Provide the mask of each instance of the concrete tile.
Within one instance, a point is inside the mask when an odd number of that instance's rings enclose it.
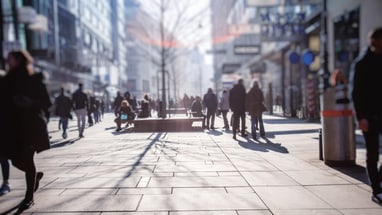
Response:
[[[196,211],[192,211],[172,212],[168,213],[171,215],[236,215],[238,214],[234,211],[200,211],[194,210]]]
[[[239,171],[274,171],[278,170],[273,164],[265,160],[260,160],[250,163],[247,162],[238,162],[234,163],[234,164]]]
[[[207,165],[203,163],[204,164],[196,165],[168,165],[158,164],[155,169],[154,172],[193,172],[210,171],[208,172],[215,171],[235,171],[236,169],[231,165],[218,165],[220,164],[214,165]]]
[[[219,176],[217,172],[211,171],[213,172],[176,172],[175,171],[174,176],[182,177],[193,176]]]
[[[218,174],[220,176],[240,176],[240,173],[239,172],[225,171],[219,171]]]
[[[95,195],[85,195],[73,197],[72,195],[63,195],[52,198],[53,197],[48,197],[40,196],[35,199],[35,204],[32,208],[28,209],[28,212],[62,212],[60,213],[70,212],[87,211],[91,212],[98,211],[133,211],[137,209],[138,203],[141,198],[141,195],[112,195],[108,196],[102,195],[99,196]]]
[[[254,190],[250,187],[226,187],[227,193],[254,193]]]
[[[371,193],[364,190],[356,185],[328,185],[326,186],[307,186],[306,188],[322,199],[324,199],[329,204],[335,208],[366,208],[364,209],[371,208],[375,208],[380,206],[371,201]]]
[[[256,172],[242,172],[242,174],[251,186],[265,186],[284,185],[298,185],[295,181],[286,174],[284,172],[278,171],[269,171],[263,172],[260,171]]]
[[[278,186],[274,187],[254,187],[254,190],[271,210],[278,210],[301,209],[312,209],[310,208],[319,209],[327,209],[331,208],[331,206],[313,194],[308,190],[303,187],[299,186]]]
[[[90,189],[65,189],[60,195],[97,195],[114,195],[117,191],[117,189],[103,188],[99,188],[97,189],[94,188]]]
[[[340,209],[339,211],[344,215],[358,215],[362,214],[373,215],[378,215],[382,214],[382,208],[378,207],[380,208],[370,209],[352,209]]]
[[[140,177],[118,178],[101,178],[87,177],[85,178],[60,178],[53,182],[47,185],[45,188],[56,188],[54,189],[61,188],[86,188],[90,189],[105,188],[129,187],[136,187],[140,179]]]
[[[201,211],[206,210],[220,210],[259,209],[266,209],[265,206],[255,194],[238,194],[234,193],[226,194],[218,194],[216,193],[212,194],[200,193],[194,192],[196,193],[184,193],[176,195],[148,196],[143,196],[142,200],[139,206],[138,211],[164,211],[172,210],[170,211],[179,210],[179,211],[186,210],[193,210],[197,209]]]
[[[241,211],[240,210],[236,212],[238,213],[236,214],[241,215],[272,215],[272,213],[268,210],[253,210],[243,211],[245,210]]]
[[[175,194],[188,193],[195,193],[214,194],[218,193],[220,194],[224,194],[228,193],[226,191],[223,187],[221,188],[173,188],[172,194],[177,195]]]
[[[222,176],[214,177],[203,176],[199,177],[152,177],[152,178],[149,183],[148,187],[210,187],[241,186],[247,186],[246,182],[244,181],[242,177],[236,176]]]
[[[102,212],[102,214],[100,215],[168,215],[168,212]]]
[[[77,212],[68,212],[70,213],[65,213],[65,215],[100,215],[104,213],[101,212],[83,212],[85,213]],[[62,213],[63,212],[49,213],[44,213],[46,212],[42,213],[34,212],[30,214],[35,215],[61,215]]]
[[[172,188],[121,188],[117,191],[116,195],[168,195],[172,193]]]
[[[338,211],[334,209],[307,209],[301,210],[274,210],[272,211],[274,215],[340,215],[342,214]]]
[[[288,158],[280,160],[274,159],[276,160],[269,160],[277,169],[285,171],[293,171],[293,170],[297,171],[306,170],[310,171],[319,170],[318,168],[312,165],[307,162],[296,158],[290,157],[288,157]]]
[[[337,176],[322,170],[313,170],[311,171],[307,170],[305,171],[286,171],[285,173],[299,183],[303,185],[315,185],[334,184],[349,184],[351,183]]]

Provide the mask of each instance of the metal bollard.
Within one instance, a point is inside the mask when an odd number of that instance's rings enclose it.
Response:
[[[323,151],[322,136],[322,130],[321,127],[318,131],[319,133],[319,160],[323,160],[321,161],[325,160],[323,158]]]

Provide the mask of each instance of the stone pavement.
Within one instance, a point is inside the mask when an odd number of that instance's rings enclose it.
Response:
[[[223,131],[221,118],[217,118],[217,129],[212,131],[145,133],[139,133],[128,130],[116,133],[112,114],[107,114],[102,122],[86,129],[85,138],[77,139],[76,120],[71,120],[68,140],[61,140],[56,120],[52,120],[49,124],[52,137],[52,148],[35,156],[38,169],[45,173],[35,197],[35,205],[23,213],[28,214],[64,214],[111,215],[124,214],[141,215],[162,214],[181,215],[198,214],[239,215],[256,214],[260,215],[279,214],[333,214],[382,214],[382,207],[369,200],[371,196],[364,169],[365,152],[361,136],[357,135],[357,167],[335,168],[329,167],[319,160],[318,145],[318,123],[308,123],[302,120],[265,115],[264,119],[267,138],[256,141],[238,136],[238,141],[233,140],[230,131]],[[10,182],[13,190],[8,194],[0,197],[0,214],[13,207],[22,200],[25,188],[24,175],[12,166]]]

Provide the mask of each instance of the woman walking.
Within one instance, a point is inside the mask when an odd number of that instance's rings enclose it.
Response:
[[[2,102],[0,114],[0,134],[6,141],[1,141],[1,156],[11,160],[13,165],[17,168],[25,172],[26,187],[25,198],[19,205],[18,212],[21,212],[33,205],[34,192],[38,189],[39,182],[43,175],[42,171],[36,173],[36,167],[34,161],[34,154],[50,148],[47,126],[48,108],[52,105],[46,87],[44,83],[42,74],[34,74],[31,68],[32,58],[26,51],[14,51],[9,53],[7,61],[9,66],[9,70],[6,76],[0,80],[0,84],[1,88],[0,93]]]

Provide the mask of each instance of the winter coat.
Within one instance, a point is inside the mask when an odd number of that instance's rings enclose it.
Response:
[[[87,95],[79,89],[73,93],[72,98],[72,102],[73,108],[74,110],[81,109],[88,109],[89,102],[88,99]]]
[[[142,100],[141,105],[141,110],[138,116],[140,118],[146,118],[150,117],[150,102],[146,100]]]
[[[0,141],[4,144],[6,151],[6,157],[11,158],[21,156],[20,153],[24,148],[30,147],[37,152],[40,152],[50,148],[49,137],[47,128],[47,124],[49,113],[48,109],[52,106],[45,84],[43,82],[43,74],[36,74],[29,76],[25,70],[10,72],[3,80],[5,91],[7,95],[1,94],[7,113],[2,113],[10,115],[1,124],[6,123],[9,127],[5,131],[1,130],[1,136],[11,137],[10,141]],[[3,134],[6,132],[10,132],[10,134]]]
[[[381,103],[382,97],[382,82],[381,84],[382,76],[382,54],[378,55],[373,52],[369,49],[368,49],[360,55],[355,61],[352,66],[352,71],[351,78],[353,84],[352,95],[355,110],[357,119],[367,119],[370,121],[376,121],[380,126],[382,123],[382,107]]]
[[[229,102],[230,108],[233,112],[238,113],[245,113],[245,106],[246,92],[244,86],[239,84],[236,84],[230,91],[229,98]]]
[[[217,97],[216,94],[212,93],[208,92],[210,93],[205,94],[203,100],[203,105],[208,109],[212,110],[216,110],[218,105]]]
[[[72,103],[70,98],[69,97],[64,95],[65,94],[62,94],[56,98],[55,103],[55,114],[60,117],[69,118],[71,118],[72,117],[70,112],[71,112]]]
[[[223,93],[223,94],[220,100],[220,105],[219,103],[220,110],[226,110],[228,111],[230,106],[229,105],[229,94],[227,93]]]
[[[246,96],[246,109],[250,116],[261,116],[263,111],[265,111],[264,100],[264,96],[262,91],[258,87],[254,87],[250,89]]]
[[[201,117],[203,116],[202,111],[203,110],[202,103],[200,101],[196,100],[192,103],[191,108],[192,113],[193,111],[192,115],[193,113],[193,117]]]

